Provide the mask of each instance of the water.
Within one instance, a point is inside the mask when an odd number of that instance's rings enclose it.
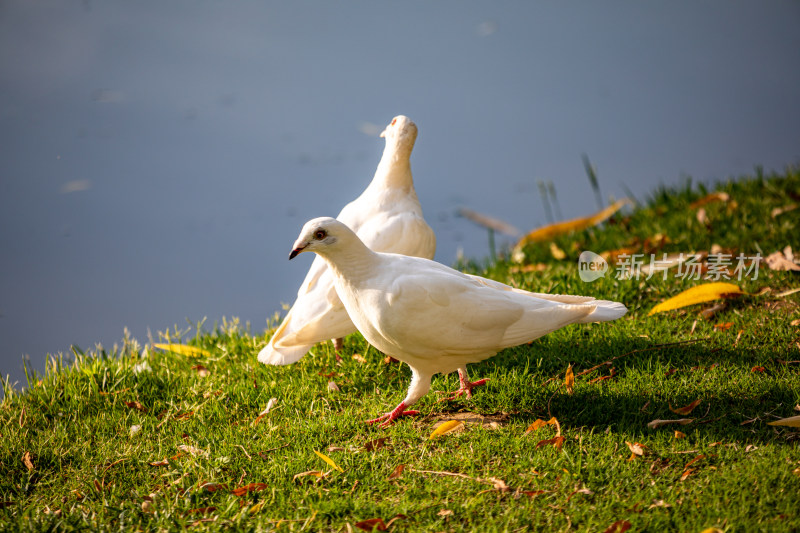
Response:
[[[377,135],[394,114],[407,114],[420,129],[412,164],[418,192],[428,220],[439,238],[438,261],[451,264],[460,248],[467,257],[482,258],[488,253],[486,233],[454,213],[462,206],[500,218],[525,231],[546,222],[536,180],[553,180],[565,219],[594,211],[595,203],[580,157],[586,152],[597,167],[603,196],[644,195],[659,183],[676,184],[685,173],[705,181],[751,172],[756,164],[775,170],[800,160],[799,108],[796,89],[800,84],[799,4],[705,3],[500,6],[446,1],[411,9],[401,4],[118,2],[17,2],[0,4],[0,372],[21,381],[23,354],[41,372],[47,354],[120,342],[126,325],[139,340],[175,324],[237,316],[259,333],[282,302],[290,302],[312,258],[287,261],[288,250],[306,219],[335,213],[368,185],[384,145]],[[512,240],[498,237],[500,248]]]

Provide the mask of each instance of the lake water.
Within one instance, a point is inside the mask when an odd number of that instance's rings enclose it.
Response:
[[[628,189],[641,198],[660,183],[676,184],[687,174],[704,181],[750,173],[756,164],[775,170],[800,160],[798,88],[800,84],[800,3],[723,2],[651,4],[616,3],[495,5],[446,1],[411,8],[407,4],[300,2],[287,3],[87,2],[10,1],[0,7],[0,373],[21,381],[23,354],[41,372],[47,354],[120,342],[126,326],[140,341],[175,324],[237,316],[259,333],[282,302],[290,303],[312,257],[287,262],[288,250],[306,219],[335,214],[369,183],[384,145],[378,134],[395,114],[409,115],[420,127],[411,167],[426,217],[438,236],[437,260],[452,265],[459,250],[476,260],[488,255],[486,232],[454,214],[462,206],[497,217],[525,231],[546,222],[536,181],[552,180],[564,219],[587,214],[597,208],[580,159],[587,153],[597,168],[604,197],[622,197]]]

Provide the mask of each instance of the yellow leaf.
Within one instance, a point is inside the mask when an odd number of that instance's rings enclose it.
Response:
[[[569,364],[567,369],[564,383],[566,387],[568,394],[573,394],[574,390],[574,375],[571,364]]]
[[[163,344],[157,343],[152,345],[153,347],[161,350],[168,351],[189,357],[211,357],[211,353],[201,348],[182,344]]]
[[[688,415],[701,403],[701,399],[697,399],[688,405],[684,407],[679,408],[675,408],[669,407],[671,411],[677,414],[682,415]]]
[[[554,416],[549,421],[545,421],[541,419],[536,420],[526,429],[525,434],[530,433],[528,432],[536,431],[542,427],[549,425],[558,425],[558,422]]]
[[[675,430],[674,434],[674,438],[677,439],[681,439],[686,437],[686,434],[680,431],[676,430]]]
[[[443,423],[436,428],[431,434],[428,439],[429,440],[442,435],[446,434],[455,430],[459,428],[465,424],[461,421],[455,420],[450,420]]]
[[[701,531],[701,533],[723,533],[723,530],[722,530],[718,528],[710,527],[711,528],[707,528]]]
[[[313,450],[316,455],[318,456],[334,469],[340,472],[344,472],[344,470],[340,467],[331,459],[325,455],[318,451],[314,450]]]
[[[768,423],[767,425],[796,427],[800,427],[800,414],[799,416],[795,416],[781,419]]]
[[[648,316],[665,311],[682,308],[687,306],[719,299],[729,295],[735,295],[744,294],[742,290],[737,286],[733,284],[720,282],[715,282],[696,286],[686,290],[675,296],[653,307],[648,314]]]
[[[601,223],[609,218],[624,205],[630,203],[629,199],[625,198],[618,201],[604,209],[592,215],[552,224],[539,228],[528,233],[517,243],[516,248],[521,248],[530,243],[551,240],[555,237],[575,231],[579,231]]]
[[[262,508],[266,500],[262,500],[249,509],[248,513],[252,515],[258,513]]]

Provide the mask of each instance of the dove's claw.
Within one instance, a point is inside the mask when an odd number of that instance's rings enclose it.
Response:
[[[404,410],[406,406],[402,401],[394,410],[379,417],[378,418],[366,421],[367,424],[371,424],[379,422],[384,422],[378,427],[385,428],[392,424],[397,419],[403,416],[411,416],[419,414],[419,411],[413,410]]]
[[[464,379],[462,375],[460,382],[461,384],[459,389],[452,394],[454,395],[439,401],[446,401],[453,400],[465,394],[467,398],[472,398],[472,389],[479,386],[485,385],[489,378],[478,380],[474,382],[470,382],[468,379]]]

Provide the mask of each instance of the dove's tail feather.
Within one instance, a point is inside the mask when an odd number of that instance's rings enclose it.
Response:
[[[627,312],[627,308],[621,303],[603,300],[596,300],[591,302],[592,305],[596,306],[593,312],[584,317],[577,322],[584,323],[608,321],[614,320],[624,316]]]
[[[274,347],[272,341],[258,353],[258,361],[265,364],[274,365],[286,365],[294,363],[304,356],[313,345],[305,346],[299,346],[283,347],[279,350]]]

